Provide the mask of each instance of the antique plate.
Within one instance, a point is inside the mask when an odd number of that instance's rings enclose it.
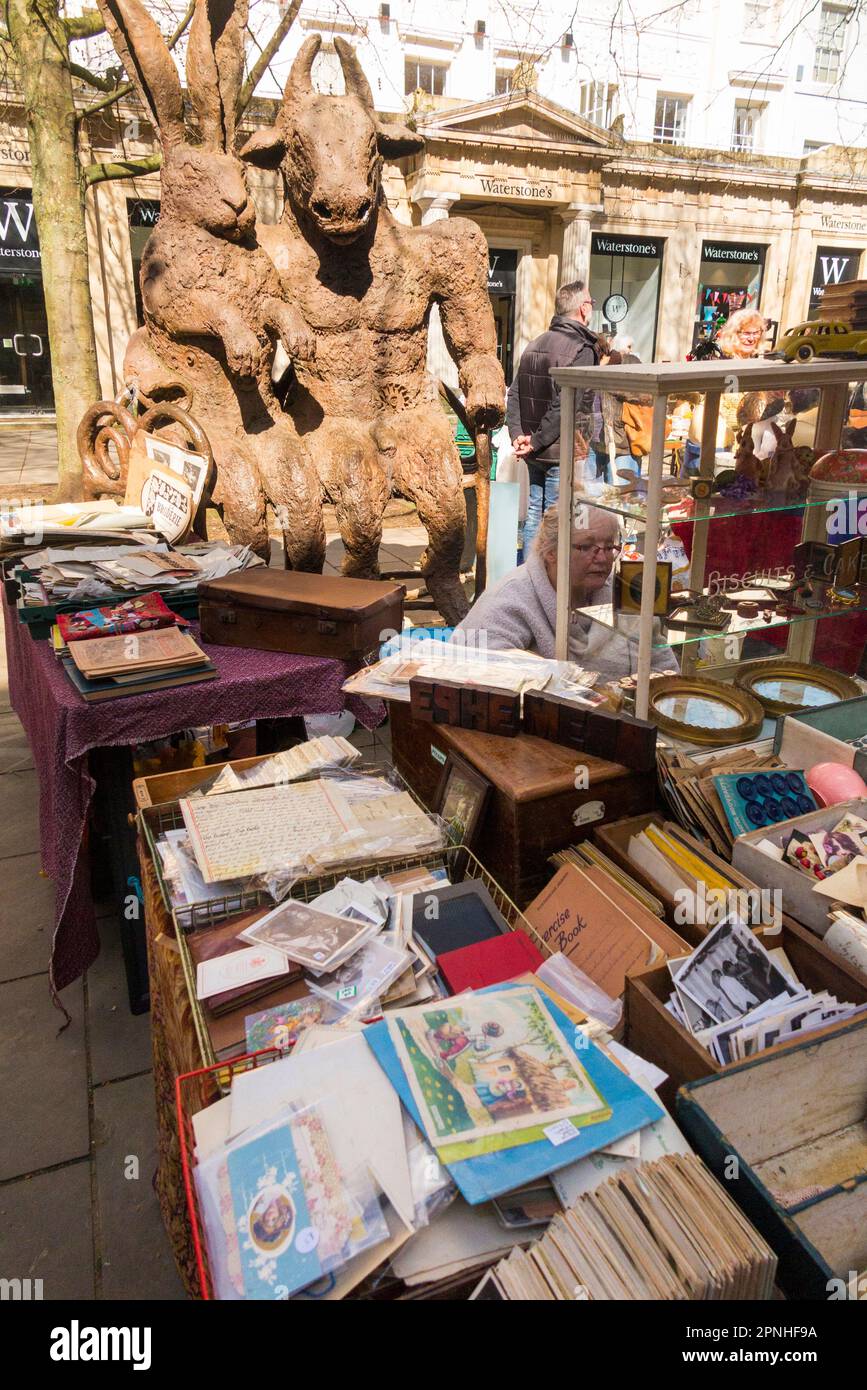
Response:
[[[768,715],[775,717],[823,707],[840,701],[862,696],[864,692],[853,679],[820,665],[773,659],[749,662],[740,667],[735,677],[736,686],[759,701]]]
[[[672,675],[651,680],[648,716],[663,733],[695,743],[719,746],[749,741],[759,733],[765,716],[762,706],[754,696],[734,686],[704,678],[694,678]]]

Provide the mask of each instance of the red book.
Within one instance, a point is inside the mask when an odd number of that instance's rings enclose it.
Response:
[[[170,610],[160,594],[153,592],[135,595],[112,606],[85,609],[73,614],[57,614],[57,621],[63,641],[67,643],[84,639],[148,631],[172,625],[186,626],[185,621]]]
[[[466,989],[477,989],[503,982],[537,969],[544,961],[543,955],[521,930],[514,930],[440,955],[437,960],[437,968],[453,994],[457,994]]]

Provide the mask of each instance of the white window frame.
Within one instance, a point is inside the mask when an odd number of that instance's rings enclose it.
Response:
[[[764,109],[762,105],[745,100],[735,102],[731,135],[731,147],[733,151],[745,153],[756,152],[760,144],[760,129]]]
[[[579,90],[579,115],[594,125],[604,129],[610,126],[616,113],[617,87],[610,83],[591,80],[581,84]]]
[[[689,97],[662,92],[657,92],[655,103],[653,135],[653,143],[676,145],[682,145],[686,143],[687,128],[690,103]],[[661,103],[663,119],[659,120]],[[669,103],[674,107],[673,113],[669,110]],[[673,120],[669,118],[673,114]]]
[[[449,68],[449,64],[430,57],[404,52],[404,78],[405,96],[411,96],[420,90],[429,96],[441,96],[446,94]],[[414,65],[418,78],[420,68],[430,68],[432,75],[432,86],[436,86],[433,75],[437,70],[443,73],[443,92],[429,91],[418,83],[412,88],[407,88],[407,69],[408,65]]]
[[[848,21],[851,11],[849,7],[825,3],[821,6],[813,66],[813,81],[831,86],[839,80],[843,57],[846,45]]]

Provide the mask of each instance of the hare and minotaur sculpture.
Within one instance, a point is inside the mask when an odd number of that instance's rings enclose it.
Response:
[[[457,364],[467,415],[474,428],[490,429],[502,420],[505,391],[487,288],[487,246],[477,225],[458,217],[415,228],[397,222],[384,203],[382,161],[420,152],[423,138],[399,123],[379,122],[365,77],[349,44],[334,39],[345,81],[345,95],[323,96],[313,87],[312,68],[321,36],[308,37],[291,68],[275,125],[257,132],[239,153],[249,164],[281,170],[286,198],[278,225],[254,225],[245,183],[232,154],[234,102],[240,80],[241,6],[198,0],[187,63],[188,80],[206,148],[189,146],[184,139],[179,90],[165,66],[172,58],[138,0],[99,0],[116,18],[111,31],[120,55],[158,116],[164,151],[162,214],[141,268],[147,327],[133,338],[127,357],[127,376],[158,397],[173,375],[191,383],[194,412],[212,435],[228,417],[229,397],[237,404],[226,450],[213,441],[226,523],[233,537],[249,539],[251,520],[267,496],[281,516],[290,564],[319,569],[322,558],[322,497],[333,499],[346,552],[345,574],[375,576],[383,513],[392,490],[413,500],[430,539],[422,564],[433,599],[446,619],[456,622],[467,609],[458,574],[465,522],[461,467],[450,424],[426,367],[428,323],[432,306],[438,303],[446,342]],[[270,385],[271,356],[279,340],[292,360],[294,380],[280,414]]]

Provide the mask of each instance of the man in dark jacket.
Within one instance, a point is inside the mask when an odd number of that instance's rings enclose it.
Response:
[[[598,364],[603,353],[599,339],[588,327],[594,303],[584,282],[576,281],[559,287],[555,302],[555,313],[547,332],[530,343],[523,354],[507,396],[507,422],[515,453],[527,460],[530,483],[527,518],[524,529],[524,552],[537,531],[543,512],[557,500],[559,485],[560,391],[550,374],[550,368]],[[592,391],[578,399],[577,424],[588,446],[592,431]]]

